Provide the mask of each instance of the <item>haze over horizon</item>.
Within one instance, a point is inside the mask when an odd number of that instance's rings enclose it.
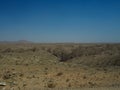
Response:
[[[118,0],[0,0],[0,41],[11,41],[26,40],[36,42],[84,42],[82,43],[89,42],[120,42],[120,1]]]

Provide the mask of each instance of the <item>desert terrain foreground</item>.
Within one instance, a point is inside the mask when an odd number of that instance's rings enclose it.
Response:
[[[0,90],[53,90],[120,90],[120,44],[80,44],[70,43],[48,44],[26,43],[1,43],[0,46]]]

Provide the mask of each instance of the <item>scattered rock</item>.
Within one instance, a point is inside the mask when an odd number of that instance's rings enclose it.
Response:
[[[83,75],[83,79],[86,79],[88,77],[84,76]]]
[[[55,88],[57,86],[55,84],[51,82],[52,83],[49,83],[47,84],[48,88]]]
[[[95,83],[91,82],[88,82],[88,83],[91,87],[95,86]]]
[[[66,78],[66,82],[69,82],[71,80],[67,79]]]
[[[25,83],[23,83],[23,87],[27,86],[27,84]]]
[[[23,73],[19,73],[19,76],[22,77],[25,75]]]
[[[71,84],[69,82],[68,87],[71,87]]]
[[[56,86],[56,84],[53,79],[50,78],[47,82],[47,87],[50,88],[55,88]]]
[[[48,70],[48,68],[46,67],[43,69]]]
[[[0,82],[0,86],[6,86],[7,85],[6,82]]]
[[[59,74],[58,72],[56,76],[60,76],[64,74],[61,72],[59,72]]]
[[[10,79],[11,77],[11,73],[8,71],[3,74],[3,79]]]
[[[15,77],[16,77],[17,73],[17,72],[6,71],[5,73],[4,71],[3,78],[4,79],[9,79]]]

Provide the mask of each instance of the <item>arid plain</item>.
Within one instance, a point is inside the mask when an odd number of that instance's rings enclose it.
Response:
[[[109,90],[119,90],[120,84],[120,44],[87,44],[65,43],[48,44],[26,43],[1,43],[0,46],[0,90],[40,90],[51,89],[58,90],[56,89],[79,90],[104,90],[102,89]]]

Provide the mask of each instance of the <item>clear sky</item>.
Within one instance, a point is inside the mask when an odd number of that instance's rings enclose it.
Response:
[[[0,41],[4,41],[4,40],[8,41],[27,40],[37,42],[120,42],[120,0],[0,0]]]

